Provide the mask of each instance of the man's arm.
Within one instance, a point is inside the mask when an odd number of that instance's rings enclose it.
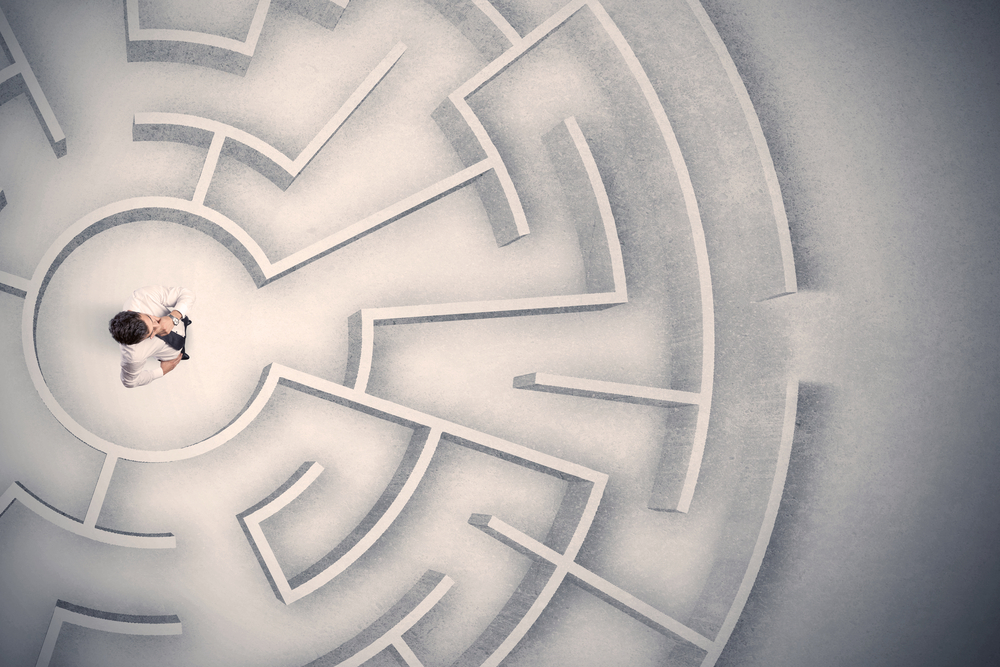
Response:
[[[187,315],[195,300],[195,295],[191,290],[183,287],[149,286],[138,289],[132,294],[135,299],[147,299],[158,303],[167,310],[179,312],[181,318]]]
[[[171,312],[179,312],[179,320],[186,316],[190,308],[195,303],[195,295],[190,289],[180,287],[169,288],[168,300],[164,303],[171,308]]]
[[[145,385],[161,377],[175,368],[182,358],[183,353],[178,353],[177,357],[169,360],[161,361],[159,369],[145,369],[145,362],[137,364],[133,362],[122,362],[121,381],[126,388],[132,388]]]
[[[123,385],[127,388],[132,388],[146,385],[156,379],[160,378],[165,373],[161,368],[149,369],[145,368],[145,361],[137,362],[131,362],[123,359],[121,365],[121,380]]]

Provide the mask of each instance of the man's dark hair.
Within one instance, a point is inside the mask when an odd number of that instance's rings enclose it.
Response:
[[[133,311],[122,311],[115,315],[109,322],[109,330],[114,340],[121,344],[128,345],[133,345],[139,343],[147,336],[148,332],[147,326],[138,313]]]

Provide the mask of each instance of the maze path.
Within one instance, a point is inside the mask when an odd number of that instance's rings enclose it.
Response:
[[[772,534],[784,488],[794,436],[799,394],[799,381],[791,378],[787,383],[784,400],[784,412],[781,425],[780,445],[773,455],[773,461],[757,462],[770,478],[769,492],[758,532],[737,589],[726,614],[713,641],[701,663],[701,667],[713,667],[721,655],[745,606],[760,569]]]
[[[666,408],[693,408],[699,414],[710,409],[704,394],[697,392],[690,392],[542,373],[533,373],[514,377],[513,388],[561,394],[585,398],[624,402]],[[648,509],[680,511],[679,502],[683,494],[694,486],[697,480],[708,434],[708,419],[696,420],[696,425],[690,429],[675,427],[681,434],[682,444],[688,463],[682,482],[677,485],[669,465],[662,471],[654,485]],[[676,446],[672,439],[665,438],[664,448]]]

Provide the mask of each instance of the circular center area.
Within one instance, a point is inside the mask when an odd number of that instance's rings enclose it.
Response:
[[[245,405],[254,390],[263,366],[247,349],[252,337],[246,317],[258,291],[243,267],[227,249],[203,233],[172,223],[151,221],[128,224],[106,230],[80,245],[57,269],[40,302],[36,338],[40,368],[53,397],[81,425],[100,437],[119,445],[146,450],[163,450],[189,445],[209,437],[227,425]],[[137,289],[151,285],[182,286],[194,292],[197,300],[187,313],[192,322],[188,330],[186,350],[190,357],[160,378],[140,387],[126,388],[121,381],[122,347],[111,337],[107,324]],[[152,370],[160,366],[155,357],[147,359],[145,369]]]

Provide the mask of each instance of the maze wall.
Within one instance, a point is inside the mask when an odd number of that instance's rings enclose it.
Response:
[[[365,0],[2,1],[0,86],[0,304],[3,392],[0,408],[0,650],[6,665],[714,665],[742,611],[770,536],[788,465],[799,385],[787,371],[787,334],[759,303],[797,292],[787,221],[763,135],[738,73],[703,9],[695,1]],[[105,325],[134,288],[152,284],[183,285],[196,293],[188,361],[150,386],[128,390],[118,380],[118,350]]]

